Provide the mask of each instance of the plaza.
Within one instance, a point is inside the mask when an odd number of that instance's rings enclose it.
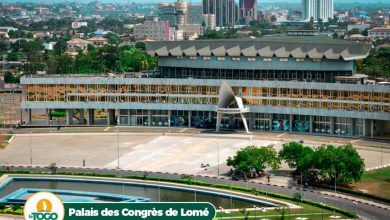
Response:
[[[30,165],[31,157],[33,165],[47,166],[51,163],[55,163],[60,166],[82,167],[84,159],[87,167],[116,169],[118,165],[118,152],[119,154],[119,168],[126,170],[133,170],[207,175],[217,175],[219,166],[221,176],[231,169],[226,166],[226,160],[229,156],[233,156],[239,149],[249,145],[264,146],[271,144],[275,146],[275,150],[280,150],[283,143],[290,140],[280,141],[279,135],[257,136],[251,136],[236,134],[226,135],[179,133],[169,133],[167,129],[165,133],[149,132],[123,132],[119,133],[115,132],[89,133],[53,133],[31,134],[17,134],[12,143],[0,151],[0,159],[3,165]],[[367,168],[371,168],[385,164],[390,164],[390,153],[388,149],[379,149],[357,146],[359,154],[363,157]],[[322,143],[310,140],[306,145],[317,146]],[[290,170],[286,164],[282,164],[281,170]],[[200,164],[209,164],[210,168],[206,170]],[[31,155],[29,148],[31,140]]]

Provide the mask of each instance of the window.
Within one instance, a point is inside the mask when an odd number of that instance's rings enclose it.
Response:
[[[247,61],[256,61],[256,57],[249,57],[248,56]]]
[[[306,60],[303,58],[297,58],[296,61],[299,62],[304,62]]]
[[[217,60],[220,61],[224,61],[225,59],[225,57],[217,57]]]
[[[280,62],[288,62],[288,58],[280,58],[280,60],[279,58]]]
[[[321,59],[314,59],[311,61],[316,62],[321,62]]]
[[[196,60],[198,58],[195,56],[190,56],[190,60]]]
[[[266,62],[271,62],[272,60],[272,58],[263,58],[263,61]]]
[[[235,61],[240,61],[240,57],[232,57],[232,60]]]
[[[211,58],[212,57],[206,56],[202,58],[204,59],[202,60],[210,60]]]

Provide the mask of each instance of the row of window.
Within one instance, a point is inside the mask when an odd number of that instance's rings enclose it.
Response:
[[[219,92],[219,86],[209,86],[169,85],[140,85],[136,84],[128,85],[117,85],[95,84],[91,85],[83,84],[77,84],[75,85],[27,85],[25,88],[26,94],[31,97],[34,96],[38,97],[42,96],[55,97],[65,97],[66,95],[70,95],[90,93],[90,95],[107,96],[114,96],[118,94],[126,95],[149,94],[164,95],[162,94],[173,95],[178,94],[183,95],[187,95],[191,94],[199,96],[218,96]],[[333,90],[286,88],[249,87],[231,87],[234,93],[245,98],[266,97],[292,98],[311,99],[322,99],[365,101],[370,101],[388,103],[390,102],[390,93],[380,92],[341,91]]]
[[[264,62],[270,62],[274,59],[270,57],[265,57],[261,59]],[[234,61],[240,61],[241,59],[241,57],[231,57],[231,60]],[[288,62],[289,60],[289,58],[279,58],[279,61],[282,62]],[[247,57],[246,60],[249,61],[256,61],[256,57]],[[298,62],[303,62],[307,59],[303,58],[296,58],[295,61]],[[225,61],[226,59],[226,57],[217,57],[217,60],[220,61]],[[203,56],[202,60],[211,60],[211,57],[209,56]],[[192,60],[196,60],[199,58],[196,56],[190,56],[189,59]],[[322,59],[321,59],[315,58],[317,59],[310,59],[314,62],[321,62]],[[180,60],[184,59],[184,56],[177,56],[176,58]]]

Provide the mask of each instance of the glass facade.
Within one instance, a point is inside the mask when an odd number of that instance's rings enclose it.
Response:
[[[25,97],[26,101],[54,101],[77,102],[106,102],[121,103],[119,102],[134,103],[186,104],[215,105],[218,103],[218,97],[219,87],[202,85],[197,86],[189,85],[106,85],[102,84],[90,85],[86,84],[66,85],[49,85],[40,84],[36,85],[27,85]],[[390,93],[350,91],[326,90],[322,89],[290,88],[245,87],[232,87],[234,93],[243,98],[246,105],[255,106],[271,106],[335,110],[368,112],[390,112]]]

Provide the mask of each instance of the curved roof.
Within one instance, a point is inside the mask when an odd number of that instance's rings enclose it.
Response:
[[[175,56],[178,54],[183,54],[186,56],[241,56],[252,57],[254,56],[269,57],[275,56],[281,58],[293,57],[294,58],[304,58],[308,57],[314,59],[342,59],[346,61],[360,59],[367,57],[371,48],[371,44],[364,44],[341,40],[337,40],[326,37],[306,37],[302,36],[298,37],[274,37],[266,37],[258,39],[237,39],[215,40],[176,41],[150,42],[146,42],[147,54],[154,56]]]

